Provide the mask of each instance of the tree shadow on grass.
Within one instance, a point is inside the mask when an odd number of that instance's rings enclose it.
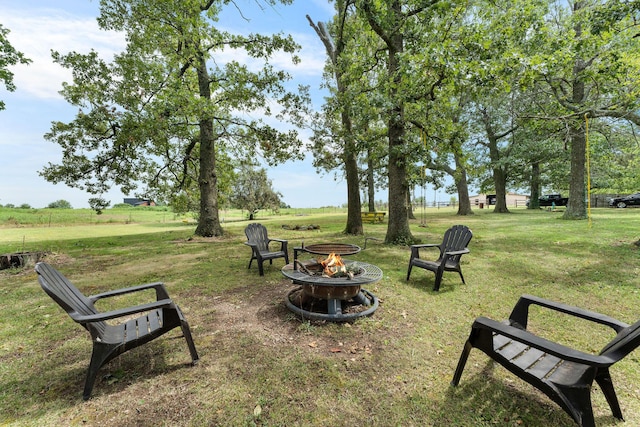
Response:
[[[420,269],[419,271],[413,271],[410,280],[406,281],[403,277],[403,282],[407,285],[415,289],[435,296],[452,292],[454,292],[458,286],[467,286],[460,282],[457,274],[454,276],[448,277],[444,276],[441,283],[439,291],[434,291],[433,289],[435,281],[435,275],[429,271]],[[454,281],[458,279],[458,282]],[[424,273],[426,274],[419,274]]]
[[[459,385],[455,387],[451,386],[447,389],[445,401],[439,420],[433,425],[440,427],[455,425],[463,426],[508,425],[570,427],[576,425],[571,417],[541,392],[515,377],[511,378],[501,379],[494,376],[494,368],[502,370],[502,367],[489,359],[480,372],[472,369],[468,363]],[[596,415],[596,426],[611,426],[617,424],[617,420],[611,415]],[[530,390],[524,389],[530,386]]]
[[[82,401],[82,397],[86,375],[91,355],[91,346],[87,345],[84,353],[79,355],[77,350],[67,348],[63,350],[52,350],[49,355],[43,354],[39,365],[24,368],[29,371],[24,375],[14,376],[15,380],[0,385],[10,398],[15,400],[15,413],[10,415],[17,419],[27,415],[23,411],[36,407],[46,411],[46,407],[72,406]],[[130,385],[191,366],[189,353],[183,337],[180,333],[178,336],[165,336],[143,346],[131,350],[120,355],[101,368],[95,381],[91,398],[124,392]],[[167,348],[168,343],[160,341],[178,339],[184,344],[184,358],[187,363],[176,363],[168,364],[165,357],[168,352],[179,351],[173,348],[173,343]],[[54,354],[58,351],[63,351],[68,354]]]

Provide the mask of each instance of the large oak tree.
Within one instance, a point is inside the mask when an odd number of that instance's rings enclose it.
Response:
[[[214,25],[222,7],[229,4],[229,0],[101,0],[99,22],[101,29],[125,32],[127,42],[126,50],[109,62],[100,58],[97,52],[54,54],[55,61],[73,72],[73,83],[65,84],[62,93],[67,101],[78,108],[78,113],[71,123],[54,123],[46,138],[62,146],[63,156],[61,164],[49,164],[41,173],[47,180],[85,189],[92,194],[100,194],[114,184],[127,193],[141,187],[145,194],[156,194],[167,199],[197,185],[200,205],[196,235],[217,236],[223,233],[218,214],[219,154],[232,152],[234,158],[261,155],[271,164],[299,154],[300,142],[294,130],[282,131],[268,124],[261,116],[272,116],[299,124],[306,109],[308,98],[304,87],[294,94],[284,86],[290,75],[269,65],[269,58],[280,50],[294,55],[298,47],[291,37],[283,35],[233,34],[221,30]],[[248,59],[244,62],[233,60],[225,62],[222,54],[231,49]],[[273,5],[277,0],[262,0]]]
[[[348,42],[355,42],[353,31],[349,33],[350,28],[349,21],[353,19],[353,12],[349,12],[352,0],[336,0],[335,8],[337,13],[331,26],[331,31],[321,22],[316,23],[307,15],[309,23],[323,43],[329,60],[327,66],[329,72],[333,75],[335,82],[335,99],[340,117],[340,126],[338,132],[330,134],[337,136],[341,143],[338,155],[343,166],[347,185],[347,220],[345,230],[345,234],[360,235],[364,233],[360,211],[361,205],[359,187],[358,162],[359,151],[357,146],[352,117],[352,110],[353,98],[350,94],[349,85],[354,83],[348,79],[345,71],[348,66],[345,50]],[[325,138],[316,135],[316,140]]]
[[[552,112],[539,118],[561,122],[566,128],[566,139],[571,155],[571,170],[569,188],[569,203],[564,215],[564,219],[582,219],[587,217],[586,200],[587,121],[619,122],[625,121],[640,127],[640,63],[637,58],[640,42],[638,38],[637,17],[640,7],[637,1],[632,2],[588,0],[572,0],[570,1],[549,1],[552,13],[540,17],[540,30],[547,38],[547,43],[540,45],[538,51],[521,58],[536,80],[537,87],[546,94],[551,94],[555,101]]]

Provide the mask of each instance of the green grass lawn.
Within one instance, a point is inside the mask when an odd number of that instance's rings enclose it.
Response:
[[[593,209],[592,221],[563,221],[559,212],[517,210],[501,216],[484,209],[469,217],[456,217],[454,209],[428,209],[424,228],[420,218],[411,222],[412,232],[424,242],[439,242],[448,226],[462,222],[475,232],[462,266],[467,284],[463,285],[455,273],[445,273],[440,292],[432,292],[434,274],[415,268],[410,282],[405,281],[410,249],[368,240],[367,248],[352,258],[378,265],[384,272],[382,281],[366,287],[380,298],[380,308],[370,317],[346,325],[303,321],[288,311],[283,298],[293,285],[281,275],[282,259],[265,265],[265,276],[259,276],[255,265],[248,271],[249,249],[243,245],[245,224],[241,211],[225,214],[225,238],[194,238],[195,223],[166,211],[132,211],[99,219],[88,210],[70,210],[66,219],[48,221],[48,210],[40,210],[41,220],[30,222],[0,208],[0,253],[23,250],[48,252],[47,259],[87,294],[152,281],[163,280],[190,323],[201,361],[191,368],[188,350],[178,330],[119,357],[101,370],[90,401],[80,400],[91,349],[90,337],[40,289],[32,267],[0,271],[0,425],[42,425],[321,426],[573,426],[572,420],[555,404],[479,352],[473,350],[458,388],[448,385],[474,318],[483,315],[500,320],[507,317],[520,294],[528,293],[598,311],[631,323],[639,319],[639,268],[640,209]],[[364,246],[364,238],[342,235],[346,218],[343,209],[285,211],[257,218],[269,228],[270,236],[288,239],[290,248],[304,243],[341,242]],[[609,330],[536,309],[530,328],[540,335],[588,352],[596,352],[613,337]],[[635,351],[611,370],[627,426],[640,425],[640,351]],[[598,387],[591,393],[598,426],[616,424]],[[365,224],[366,236],[385,240],[386,224]],[[283,230],[282,225],[320,225],[320,230]],[[129,305],[138,302],[123,298],[118,304]]]

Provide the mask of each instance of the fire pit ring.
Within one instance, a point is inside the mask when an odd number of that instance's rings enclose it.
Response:
[[[382,270],[374,265],[358,261],[345,261],[351,271],[358,271],[353,277],[329,277],[318,275],[311,275],[294,267],[296,261],[283,267],[282,274],[300,286],[288,293],[285,301],[288,308],[295,313],[312,320],[347,321],[370,315],[378,308],[379,302],[376,296],[360,286],[379,281],[382,277]],[[365,310],[351,310],[356,306]]]
[[[361,249],[359,246],[351,244],[337,243],[322,243],[320,244],[314,244],[301,247],[300,250],[313,254],[320,255],[328,255],[332,253],[343,256],[352,255],[359,253]]]
[[[287,307],[293,312],[299,315],[304,319],[325,321],[342,322],[354,320],[361,317],[365,317],[370,315],[377,310],[379,303],[378,298],[366,289],[361,289],[354,299],[356,301],[360,301],[359,304],[368,307],[363,311],[346,313],[342,311],[344,302],[336,299],[327,300],[327,313],[324,313],[306,309],[294,304],[293,299],[295,294],[303,288],[301,286],[290,291],[287,295],[285,301]]]

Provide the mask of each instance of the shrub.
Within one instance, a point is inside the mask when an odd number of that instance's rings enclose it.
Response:
[[[72,205],[68,201],[61,199],[54,202],[51,202],[47,207],[47,208],[58,209],[72,209]]]

